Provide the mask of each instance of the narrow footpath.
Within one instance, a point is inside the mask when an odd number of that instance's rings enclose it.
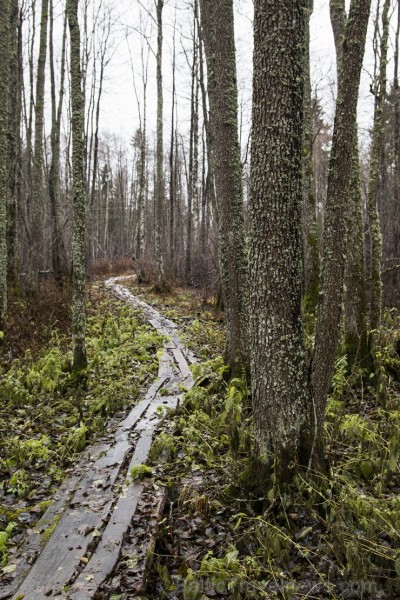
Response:
[[[111,278],[105,282],[107,289],[123,302],[143,311],[145,317],[157,331],[166,336],[163,351],[160,355],[158,376],[145,395],[130,411],[126,418],[117,425],[109,439],[87,449],[81,461],[57,492],[53,502],[34,529],[15,559],[16,566],[13,579],[6,589],[0,590],[0,599],[25,600],[44,600],[48,598],[71,600],[88,600],[96,598],[105,583],[112,575],[120,557],[123,542],[128,536],[132,522],[140,526],[140,517],[137,513],[144,487],[140,480],[133,481],[130,475],[132,468],[146,462],[156,432],[165,418],[167,409],[175,409],[185,390],[190,389],[194,383],[189,365],[196,361],[194,356],[184,345],[177,334],[176,325],[147,304],[136,297],[123,285],[124,278]],[[131,555],[144,555],[142,546],[147,541],[137,534],[129,550]],[[145,561],[135,569],[137,581],[144,576]],[[153,510],[159,514],[163,504],[163,492]]]

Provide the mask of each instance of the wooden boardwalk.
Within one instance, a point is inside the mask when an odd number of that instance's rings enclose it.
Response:
[[[106,287],[122,301],[142,310],[152,326],[167,337],[159,364],[158,377],[146,394],[131,410],[127,417],[117,425],[115,432],[110,440],[88,449],[85,456],[69,478],[60,488],[51,505],[33,531],[15,561],[16,567],[12,581],[5,586],[0,586],[0,599],[25,600],[44,600],[49,597],[70,600],[89,600],[95,597],[102,584],[112,575],[119,558],[123,539],[130,526],[144,487],[140,481],[132,481],[130,474],[132,467],[146,462],[155,432],[165,416],[165,409],[172,409],[176,407],[183,393],[182,386],[188,390],[194,385],[189,365],[194,362],[193,354],[185,348],[177,334],[175,323],[162,317],[157,311],[131,294],[115,277],[106,282]],[[50,527],[55,527],[43,548],[43,534]]]

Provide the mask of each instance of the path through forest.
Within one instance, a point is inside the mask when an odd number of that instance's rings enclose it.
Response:
[[[84,457],[58,491],[52,504],[38,523],[14,562],[16,566],[13,582],[0,593],[0,599],[11,598],[15,600],[44,600],[48,598],[61,598],[71,600],[88,600],[97,596],[105,582],[110,578],[119,559],[123,542],[138,509],[144,487],[140,480],[134,481],[130,475],[132,468],[146,462],[155,432],[165,418],[166,408],[175,408],[183,394],[182,387],[188,389],[194,385],[189,365],[194,362],[194,356],[180,340],[173,322],[163,317],[154,309],[136,297],[120,283],[125,278],[111,278],[104,283],[112,294],[135,309],[140,308],[153,327],[166,336],[163,350],[160,354],[158,377],[141,400],[130,411],[127,417],[119,423],[107,441],[87,449]],[[141,556],[143,560],[135,565],[135,575],[139,590],[146,566],[145,549],[151,541],[136,534],[129,550],[130,555]],[[165,496],[161,489],[152,508],[159,517]],[[54,527],[50,535],[42,535]],[[43,547],[43,537],[49,538]],[[140,519],[136,519],[136,525],[140,525]]]

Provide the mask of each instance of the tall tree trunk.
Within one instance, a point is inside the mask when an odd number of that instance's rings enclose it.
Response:
[[[346,350],[350,366],[356,361],[364,361],[368,353],[367,344],[366,304],[365,289],[365,250],[361,178],[358,143],[358,132],[356,127],[353,145],[352,171],[349,195],[349,203],[347,219],[347,256],[344,279],[345,287],[344,305],[345,309],[344,318]],[[334,35],[336,55],[338,91],[341,85],[343,46],[346,31],[347,17],[344,0],[331,0],[330,5],[331,22]]]
[[[162,13],[164,4],[164,0],[156,0],[157,18],[157,107],[156,174],[156,195],[155,210],[156,214],[155,231],[156,281],[156,287],[159,291],[163,291],[168,288],[165,273],[165,266],[164,243],[165,239],[164,224],[165,194],[164,182],[163,145],[163,92],[162,69],[162,56],[163,36]]]
[[[80,33],[78,19],[78,0],[68,0],[67,11],[70,35],[70,68],[71,90],[72,134],[73,201],[74,216],[73,225],[73,367],[78,372],[85,368],[87,364],[85,342],[86,313],[85,308],[85,286],[86,280],[85,257],[85,216],[86,192],[84,166],[84,109],[82,91],[80,52]]]
[[[312,364],[312,382],[317,418],[317,443],[319,449],[322,445],[324,414],[334,365],[337,346],[339,339],[345,265],[348,194],[351,186],[354,154],[354,141],[356,134],[357,105],[361,72],[370,10],[371,0],[352,0],[345,30],[345,37],[342,47],[343,54],[339,81],[332,147],[329,170],[327,199],[324,234],[321,292],[319,300],[314,353]]]
[[[305,18],[306,0],[256,0],[254,26],[254,60],[250,215],[251,328],[251,366],[256,448],[259,460],[264,466],[267,477],[271,476],[271,469],[275,468],[276,481],[280,483],[291,477],[289,463],[306,463],[311,453],[312,439],[312,414],[303,337],[301,307],[302,260],[301,233],[302,173]]]
[[[193,237],[193,223],[195,184],[195,164],[196,126],[196,110],[195,106],[196,102],[197,78],[197,42],[196,38],[197,20],[197,0],[194,0],[193,36],[192,66],[191,67],[191,101],[190,124],[189,159],[188,174],[188,191],[187,195],[188,199],[187,214],[187,231],[186,248],[185,275],[188,281],[191,277],[192,271]]]
[[[387,74],[387,59],[389,32],[389,16],[390,0],[385,0],[382,15],[382,30],[380,42],[380,51],[378,77],[373,90],[375,98],[374,121],[372,136],[372,146],[371,150],[368,193],[368,215],[371,249],[371,296],[370,319],[370,328],[373,332],[379,328],[381,319],[382,295],[382,238],[378,206],[378,201],[380,182],[381,160],[384,137],[384,124],[383,115],[386,96]]]
[[[314,314],[318,302],[319,280],[319,246],[317,226],[316,199],[313,169],[313,125],[310,68],[310,19],[313,9],[314,0],[307,0],[306,7],[305,65],[304,76],[305,85],[304,92],[304,120],[303,143],[303,202],[302,223],[304,258],[304,294],[306,311]]]
[[[43,172],[44,164],[43,147],[44,125],[45,79],[47,48],[48,12],[48,0],[42,0],[41,7],[41,18],[39,51],[36,84],[35,123],[35,134],[33,158],[31,202],[31,215],[29,249],[29,262],[26,282],[26,286],[29,291],[36,292],[38,285],[38,273],[40,268],[41,260],[43,237],[43,225],[42,221],[43,213]]]
[[[356,363],[365,366],[365,361],[368,356],[368,343],[366,309],[365,272],[365,237],[363,211],[363,204],[361,184],[361,172],[359,156],[357,129],[356,132],[353,153],[353,160],[352,175],[349,193],[349,202],[347,222],[347,257],[345,271],[344,324],[345,344],[349,367]]]
[[[10,0],[4,0],[0,13],[0,54],[1,58],[0,63],[0,332],[4,329],[7,311],[7,207],[9,188],[9,178],[8,174],[9,154],[8,136],[9,118],[8,108],[9,98],[9,85],[10,73],[9,69],[10,43]]]
[[[66,269],[66,260],[62,229],[60,179],[61,175],[60,170],[61,142],[61,122],[64,93],[66,53],[66,29],[67,19],[66,14],[64,20],[62,42],[60,74],[60,88],[59,92],[58,107],[56,101],[55,68],[54,62],[53,19],[53,0],[50,0],[50,40],[49,44],[50,66],[51,92],[52,114],[51,149],[51,161],[49,177],[49,189],[52,229],[52,263],[55,280],[60,284]]]
[[[394,67],[394,80],[393,84],[394,92],[394,200],[394,208],[393,213],[394,217],[392,225],[393,237],[394,242],[391,255],[399,259],[400,255],[400,96],[399,73],[399,51],[400,29],[400,2],[398,2],[397,17],[397,22],[395,38]],[[397,299],[398,307],[400,308],[398,297],[398,291],[400,284],[400,269],[393,269],[390,280],[392,290],[391,297],[395,299],[393,305]]]
[[[11,0],[10,25],[11,29],[10,48],[10,78],[9,101],[8,105],[9,111],[9,194],[7,227],[8,282],[15,286],[18,282],[18,216],[21,197],[21,141],[20,136],[22,105],[22,17],[18,0]]]
[[[199,34],[199,79],[203,112],[203,120],[205,133],[206,151],[206,156],[203,156],[203,162],[207,162],[207,170],[205,178],[205,188],[203,192],[201,227],[201,237],[200,250],[203,256],[205,256],[206,248],[206,242],[208,230],[208,216],[207,207],[211,206],[215,210],[215,182],[213,161],[212,138],[211,130],[207,105],[207,97],[204,73],[203,44],[202,29],[198,26]]]
[[[233,4],[233,0],[201,0],[201,18],[207,65],[211,125],[215,175],[220,272],[227,327],[227,344],[226,359],[233,372],[247,366],[249,362],[248,349],[248,264],[244,220],[241,159],[238,137],[238,105],[235,50]]]
[[[170,180],[169,191],[170,209],[169,232],[169,246],[170,260],[169,260],[171,272],[174,276],[176,273],[175,240],[175,221],[176,199],[176,177],[174,168],[175,162],[174,156],[175,142],[175,128],[176,76],[176,45],[175,41],[176,29],[174,25],[173,42],[172,77],[172,97],[171,120],[171,133],[169,159]]]

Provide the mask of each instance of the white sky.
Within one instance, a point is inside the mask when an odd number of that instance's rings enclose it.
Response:
[[[133,87],[132,64],[139,94],[141,94],[141,75],[140,52],[142,37],[138,29],[145,29],[151,48],[156,51],[156,27],[142,6],[154,15],[154,0],[91,0],[97,9],[100,2],[111,10],[112,30],[110,49],[111,60],[107,68],[101,111],[100,128],[102,132],[112,133],[123,138],[128,143],[139,124],[137,105]],[[190,90],[190,70],[185,54],[191,57],[192,0],[165,0],[164,14],[164,48],[163,65],[164,87],[164,130],[166,144],[170,135],[172,40],[173,26],[176,21],[177,84],[179,131],[186,135],[189,128]],[[335,91],[335,51],[329,16],[329,0],[314,0],[314,10],[311,20],[311,69],[313,86],[322,100],[328,120],[333,120]],[[239,99],[242,112],[244,142],[249,131],[251,110],[252,63],[252,18],[253,0],[235,0],[235,26],[236,34]],[[360,138],[364,147],[368,143],[368,130],[371,120],[373,100],[369,90],[372,55],[372,31],[368,37],[365,64],[360,92],[359,113]],[[152,133],[155,129],[156,107],[155,78],[155,57],[150,53],[148,93],[148,131]],[[392,60],[388,66],[388,79],[392,79]]]

